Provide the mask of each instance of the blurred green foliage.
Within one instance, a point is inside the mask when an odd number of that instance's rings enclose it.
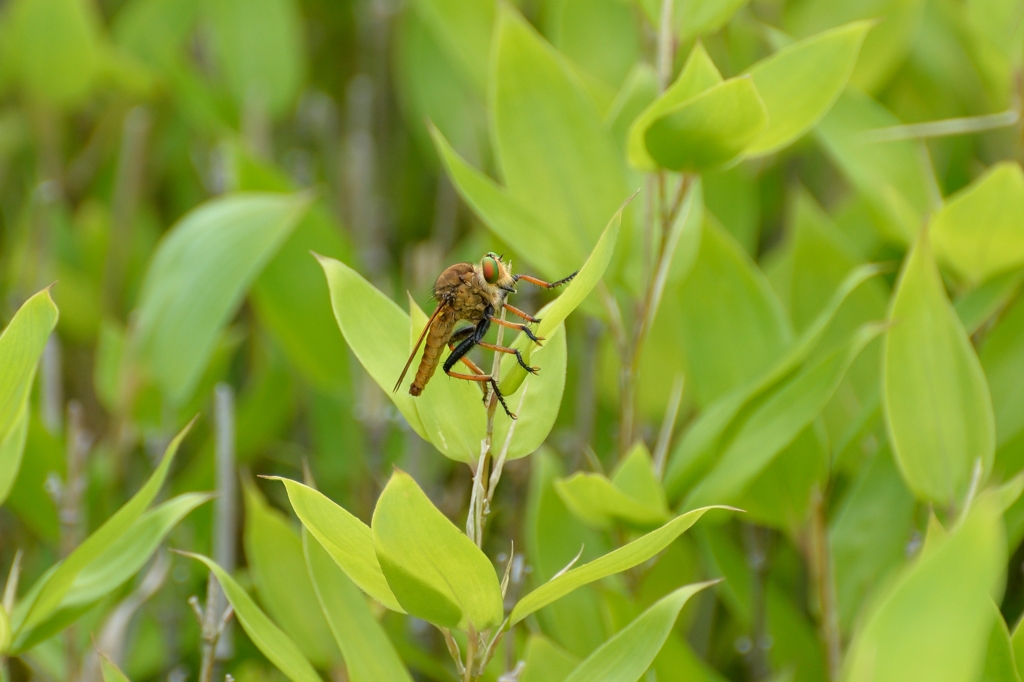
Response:
[[[0,0],[0,629],[0,682],[194,679],[513,682],[731,680],[1020,682],[1024,675],[1024,196],[1020,111],[1024,63],[1023,0]],[[554,293],[520,282],[510,303],[536,316],[543,347],[511,329],[489,332],[541,371],[528,375],[511,355],[472,354],[483,370],[494,367],[514,421],[475,385],[436,374],[420,398],[392,388],[432,311],[431,286],[446,266],[494,251],[519,272],[553,281],[580,272]]]

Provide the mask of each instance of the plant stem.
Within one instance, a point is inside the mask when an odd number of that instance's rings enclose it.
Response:
[[[817,597],[820,615],[819,625],[821,638],[824,642],[829,682],[836,682],[840,679],[841,669],[841,638],[835,586],[825,515],[823,494],[816,488],[812,493],[811,506],[809,553],[809,563]]]
[[[214,503],[213,553],[215,561],[228,572],[234,571],[236,565],[237,499],[237,488],[235,468],[235,410],[233,389],[227,383],[218,383],[214,388],[216,481],[218,495]],[[207,600],[207,619],[214,627],[227,605],[223,592],[214,582],[214,601]],[[218,659],[227,659],[233,655],[233,644],[230,629],[226,629],[223,633],[218,633],[215,653]]]

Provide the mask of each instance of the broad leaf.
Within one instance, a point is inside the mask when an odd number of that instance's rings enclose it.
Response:
[[[979,283],[995,275],[1024,265],[1024,172],[1017,163],[1004,162],[995,165],[987,173],[953,196],[933,216],[930,223],[930,234],[937,259],[950,266],[961,277],[972,283]]]
[[[757,63],[748,70],[766,109],[768,122],[767,127],[745,151],[745,155],[753,157],[769,154],[791,143],[805,133],[821,119],[843,91],[853,71],[861,46],[871,24],[865,20],[827,31],[783,48],[770,57]]]
[[[985,655],[983,671],[981,678],[982,682],[1022,682],[1017,669],[1009,631],[1007,625],[998,606],[994,601],[990,601],[990,608],[993,613],[992,619],[993,623],[989,636],[987,650]]]
[[[718,581],[713,581],[682,587],[660,600],[613,637],[585,660],[566,678],[566,682],[637,682],[649,667],[671,633],[679,612],[692,595]]]
[[[714,85],[696,96],[669,110],[651,123],[644,136],[645,146],[652,159],[662,167],[677,171],[700,172],[721,166],[738,157],[746,148],[763,134],[768,124],[768,113],[751,76],[742,76]]]
[[[629,130],[627,141],[627,153],[631,164],[645,170],[656,170],[657,166],[647,151],[645,140],[646,132],[653,122],[669,111],[721,82],[722,78],[702,44],[698,42],[693,48],[681,73],[668,89],[637,116]]]
[[[888,592],[867,615],[863,627],[851,644],[845,679],[849,682],[884,682],[913,679],[956,682],[977,679],[980,673],[994,614],[991,605],[992,596],[999,590],[1005,557],[1005,545],[999,511],[993,501],[980,499],[963,522],[946,537],[941,538],[903,573]]]
[[[45,574],[18,606],[13,615],[12,624],[16,637],[40,624],[56,611],[81,572],[119,542],[131,529],[156,497],[166,478],[168,471],[180,444],[192,424],[184,428],[170,443],[161,462],[140,490],[111,517],[85,540],[63,561],[54,569]]]
[[[735,503],[742,492],[770,463],[789,444],[818,416],[835,391],[850,365],[867,344],[881,332],[881,327],[872,324],[859,331],[849,343],[818,362],[806,368],[770,396],[743,424],[714,469],[693,491],[687,499],[686,507],[704,506],[710,500],[726,503]]]
[[[890,310],[890,319],[896,324],[886,338],[883,375],[886,419],[898,463],[909,486],[919,498],[944,504],[955,504],[967,490],[976,463],[980,462],[985,476],[991,469],[994,455],[995,431],[992,404],[984,374],[977,356],[947,297],[933,258],[926,231],[907,257]]]
[[[310,532],[354,583],[370,596],[393,611],[404,612],[383,574],[375,552],[371,528],[316,490],[293,480],[276,478],[284,484],[293,509],[305,528]]]
[[[491,48],[491,36],[495,18],[495,8],[493,3],[470,0],[414,0],[412,5],[432,34],[440,47],[466,80],[482,95],[486,90],[488,66]]]
[[[709,509],[733,509],[729,507],[716,506],[692,510],[674,519],[663,526],[595,560],[569,570],[544,584],[527,595],[517,603],[510,617],[510,625],[515,625],[532,613],[580,587],[600,579],[623,571],[643,563],[664,549],[689,528]]]
[[[341,649],[351,682],[373,682],[380,680],[399,682],[411,682],[411,678],[389,639],[373,615],[365,598],[358,588],[338,566],[318,542],[310,539],[309,532],[304,530],[302,541],[309,578],[318,598],[321,610],[329,625],[337,646]]]
[[[877,266],[865,265],[852,271],[835,292],[828,304],[781,358],[752,380],[740,385],[718,399],[704,410],[673,452],[665,476],[665,489],[670,501],[677,499],[682,492],[704,475],[712,462],[719,439],[744,406],[774,385],[803,363],[822,340],[827,329],[845,300],[865,281],[879,273]]]
[[[579,659],[571,655],[543,636],[536,634],[532,634],[527,642],[526,649],[524,656],[525,662],[521,682],[563,682],[572,672],[579,663]]]
[[[100,653],[100,660],[101,670],[103,678],[103,682],[131,682],[127,676],[104,654]]]
[[[56,325],[58,312],[47,289],[36,294],[23,304],[0,336],[0,366],[4,367],[0,375],[0,505],[7,499],[19,471],[27,433],[29,415],[28,400],[38,363],[50,334]]]
[[[373,379],[389,397],[416,433],[425,440],[430,440],[414,404],[414,398],[402,387],[394,391],[394,385],[409,355],[409,318],[397,305],[350,267],[334,259],[320,257],[319,261],[327,280],[335,317],[345,339],[353,353]]]
[[[444,627],[472,628],[478,632],[500,623],[503,615],[502,598],[497,574],[489,559],[435,507],[411,477],[397,469],[377,502],[371,525],[374,545],[381,568],[399,602],[410,614]]]
[[[243,478],[245,509],[244,542],[246,559],[260,603],[277,624],[294,639],[305,656],[318,668],[328,668],[339,663],[342,658],[334,643],[328,623],[319,614],[319,601],[307,574],[301,539],[281,513],[269,506],[250,479]]]
[[[239,307],[248,287],[288,236],[308,207],[308,195],[252,194],[231,195],[209,201],[182,218],[161,241],[145,276],[139,298],[134,340],[141,358],[158,386],[173,404],[180,405],[189,398],[199,381],[213,352],[221,331]]]
[[[252,642],[286,677],[294,682],[321,682],[321,678],[292,639],[275,625],[263,612],[239,584],[222,568],[209,558],[197,554],[182,552],[183,555],[201,562],[215,575],[234,611],[235,616]]]

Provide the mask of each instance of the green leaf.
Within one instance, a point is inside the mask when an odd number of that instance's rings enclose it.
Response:
[[[957,299],[954,304],[958,316],[968,334],[972,335],[980,329],[988,320],[1014,300],[1024,281],[1024,269],[996,276]],[[981,355],[985,355],[983,346]]]
[[[600,528],[608,528],[617,520],[636,526],[645,527],[661,525],[669,520],[670,515],[661,485],[654,473],[650,455],[643,443],[639,442],[618,465],[610,480],[603,475],[578,472],[567,478],[555,482],[555,489],[567,507],[581,520],[590,525]]]
[[[524,658],[525,662],[521,682],[563,682],[569,676],[579,663],[579,659],[571,655],[543,636],[536,634],[531,634],[526,646]]]
[[[100,19],[96,14],[93,5],[85,0],[17,0],[8,6],[4,36],[6,44],[0,47],[0,61],[9,61],[11,69],[30,96],[58,106],[68,106],[81,101],[92,88],[101,69]]]
[[[1024,368],[1024,299],[1019,298],[1002,315],[997,325],[987,334],[985,342],[979,353],[991,396],[996,428],[997,462],[1000,469],[1011,468],[1005,473],[1015,473],[1019,468],[1019,464],[1008,462],[1002,448],[1012,442],[1024,429],[1024,385],[1019,379]]]
[[[662,115],[708,89],[722,82],[722,77],[701,43],[697,42],[692,50],[683,69],[678,77],[664,93],[639,114],[630,127],[627,140],[627,150],[629,161],[633,166],[646,170],[656,170],[656,164],[647,151],[644,139],[649,126]]]
[[[104,654],[101,651],[99,654],[100,658],[101,670],[103,678],[103,682],[131,682],[129,678]]]
[[[156,383],[173,404],[179,405],[188,399],[198,383],[212,354],[221,331],[239,307],[248,287],[295,227],[309,205],[309,196],[302,194],[289,195],[256,193],[240,193],[211,200],[184,216],[160,242],[147,272],[140,292],[134,340],[138,351]]]
[[[161,462],[140,490],[111,517],[85,540],[51,572],[46,573],[30,591],[33,597],[24,599],[12,615],[12,627],[16,637],[34,628],[54,613],[66,596],[80,573],[115,545],[135,524],[156,497],[166,478],[170,466],[181,442],[189,431],[190,423],[169,444]]]
[[[1021,682],[1021,678],[1018,673],[1008,627],[995,601],[990,601],[990,608],[993,613],[993,624],[990,632],[984,666],[980,682]]]
[[[853,483],[849,492],[841,501],[830,524],[828,535],[834,569],[840,625],[844,632],[849,631],[861,609],[888,574],[902,564],[912,535],[915,500],[901,479],[889,448],[885,447],[878,451]]]
[[[396,469],[377,503],[371,524],[375,549],[382,569],[399,602],[410,614],[444,627],[472,628],[479,633],[501,622],[503,616],[502,597],[497,575],[490,561],[476,545],[438,510],[409,475]]]
[[[113,37],[119,47],[148,64],[169,69],[178,59],[198,16],[199,0],[132,0],[118,11],[111,26]]]
[[[864,625],[851,644],[845,679],[849,682],[884,682],[913,679],[956,682],[977,679],[980,673],[994,613],[990,600],[1000,590],[1005,556],[1005,543],[999,511],[993,501],[980,499],[963,521],[945,538],[938,539],[934,548],[926,552],[904,571],[889,591],[865,616]]]
[[[306,658],[319,668],[329,668],[339,663],[341,657],[334,643],[328,623],[319,614],[319,601],[307,574],[301,539],[281,513],[269,506],[251,480],[246,477],[243,481],[245,509],[244,541],[246,558],[252,579],[261,604],[277,624],[294,639]]]
[[[502,3],[499,11],[490,99],[492,140],[500,176],[504,178],[510,196],[541,218],[542,237],[518,253],[527,260],[533,252],[562,248],[564,240],[574,270],[598,240],[609,219],[629,194],[625,163],[614,140],[605,128],[599,111],[574,73],[561,58],[508,3]],[[631,221],[627,218],[625,232],[631,234]]]
[[[621,85],[632,67],[639,61],[640,43],[640,33],[636,14],[630,4],[614,0],[565,0],[545,11],[544,22],[544,32],[561,54],[587,74],[603,84],[617,88]]]
[[[304,530],[302,540],[308,574],[324,616],[343,655],[351,682],[373,682],[380,680],[411,682],[411,677],[381,626],[374,617],[363,595],[356,586],[331,558],[319,543],[310,540],[308,531]]]
[[[930,225],[930,234],[936,257],[942,262],[949,265],[959,276],[975,285],[996,275],[1024,265],[1024,172],[1017,163],[1003,162],[993,166],[982,176],[947,200],[940,210],[933,215]]]
[[[318,491],[292,480],[274,477],[284,484],[293,509],[303,525],[317,540],[354,583],[370,596],[392,611],[404,612],[382,572],[374,547],[372,532],[368,526]]]
[[[252,642],[284,675],[294,682],[321,682],[321,678],[292,639],[272,622],[245,591],[223,568],[207,557],[193,553],[181,552],[182,555],[192,558],[204,564],[214,573],[234,611],[235,616]]]
[[[294,0],[213,0],[204,4],[210,20],[210,35],[220,71],[240,111],[263,110],[275,118],[284,115],[293,105],[302,87],[305,69],[302,20],[300,9]]]
[[[995,441],[995,429],[992,404],[982,367],[960,322],[950,304],[934,261],[926,231],[907,257],[892,303],[889,317],[896,325],[888,334],[885,344],[883,377],[886,420],[898,463],[909,486],[919,498],[944,504],[954,504],[966,493],[976,462],[981,462],[984,477],[992,469]]]
[[[818,416],[835,391],[850,365],[867,344],[883,330],[879,325],[868,325],[863,328],[844,346],[820,361],[806,368],[772,394],[744,423],[710,474],[695,488],[687,499],[686,507],[704,506],[710,500],[723,503],[734,503],[746,488],[796,436]]]
[[[413,7],[434,36],[437,43],[466,80],[481,94],[486,91],[491,44],[491,36],[495,18],[495,8],[493,3],[470,0],[414,0]]]
[[[612,259],[618,239],[624,205],[613,215],[591,253],[574,278],[551,304],[545,307],[542,313],[537,313],[541,320],[535,331],[535,335],[541,338],[550,340],[558,331],[562,323],[587,297],[602,279]],[[526,377],[527,372],[519,366],[514,356],[503,359],[501,390],[504,395],[511,395],[516,391]],[[525,361],[530,365],[532,354],[538,347],[521,333],[515,346],[521,349]]]
[[[0,375],[0,505],[6,500],[13,486],[20,468],[27,432],[29,414],[28,401],[38,363],[50,334],[55,327],[58,317],[58,311],[47,289],[34,295],[23,304],[0,336],[0,365],[4,368]]]
[[[828,304],[781,358],[758,375],[721,396],[705,409],[677,446],[670,459],[664,480],[666,493],[670,501],[677,499],[687,488],[703,476],[712,462],[719,440],[744,406],[784,378],[804,362],[822,340],[837,312],[850,295],[863,283],[880,272],[876,266],[866,265],[853,270],[837,289]]]
[[[853,89],[847,89],[815,129],[818,140],[859,193],[868,201],[879,230],[885,237],[898,243],[911,243],[937,197],[933,173],[927,162],[927,150],[922,142],[908,140],[882,143],[866,142],[864,135],[866,131],[900,124],[899,119],[871,98]]]
[[[353,353],[374,380],[392,401],[416,433],[425,440],[430,440],[417,411],[413,397],[403,390],[394,391],[394,384],[409,355],[409,318],[398,306],[350,267],[334,259],[321,257],[319,261],[327,280],[335,317],[343,335]]]
[[[11,628],[9,619],[7,613],[2,605],[0,605],[0,655],[6,655],[11,642]]]
[[[845,88],[854,68],[863,41],[872,24],[866,21],[860,21],[827,31],[790,45],[752,66],[748,71],[766,109],[768,121],[767,127],[745,151],[747,157],[758,157],[774,152],[791,143],[808,131],[826,114]]]
[[[663,526],[595,560],[569,570],[554,578],[528,594],[516,604],[510,617],[510,627],[515,625],[531,614],[582,586],[641,564],[664,549],[689,528],[709,509],[726,509],[738,511],[730,507],[716,506],[692,510],[677,517]]]
[[[644,135],[645,146],[652,159],[661,166],[676,171],[699,172],[716,168],[733,160],[764,133],[768,124],[768,113],[751,76],[740,76],[715,85],[666,112],[652,122]]]
[[[637,682],[649,667],[669,636],[681,609],[692,595],[719,581],[712,581],[682,587],[657,602],[593,653],[575,669],[565,682]]]

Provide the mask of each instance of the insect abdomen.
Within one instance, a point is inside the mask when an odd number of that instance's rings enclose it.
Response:
[[[428,333],[425,343],[424,351],[414,380],[410,386],[410,395],[419,396],[434,373],[439,363],[442,350],[450,338],[451,330],[455,320],[446,315],[441,315],[436,321]]]

